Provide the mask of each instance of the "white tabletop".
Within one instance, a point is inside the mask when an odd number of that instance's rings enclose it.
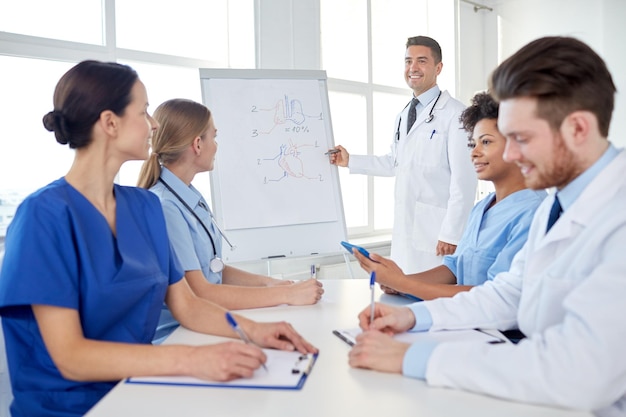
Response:
[[[279,417],[293,415],[300,417],[357,416],[462,416],[507,417],[538,415],[545,417],[592,416],[588,413],[510,402],[456,390],[428,387],[425,382],[397,375],[350,368],[347,358],[350,347],[331,333],[333,329],[357,327],[357,313],[368,304],[370,296],[368,280],[358,279],[324,280],[325,295],[318,304],[311,306],[286,306],[240,311],[242,315],[261,321],[288,321],[311,342],[320,349],[319,357],[303,388],[299,391],[152,385],[120,383],[88,413],[87,417],[134,416],[238,416],[245,417],[256,416]],[[227,339],[195,333],[180,327],[164,342],[196,344],[211,343]],[[389,304],[407,304],[407,300],[401,297],[383,295],[377,287],[377,298]]]

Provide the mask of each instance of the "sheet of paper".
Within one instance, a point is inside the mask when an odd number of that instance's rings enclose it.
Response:
[[[394,336],[395,339],[406,343],[413,343],[422,340],[434,340],[440,342],[455,342],[480,341],[488,343],[498,343],[505,342],[505,338],[486,333],[486,331],[471,330],[457,330],[429,332],[411,332],[401,333]],[[336,330],[336,335],[347,343],[353,345],[356,337],[363,331],[359,328],[344,329]]]
[[[221,382],[207,381],[191,377],[179,376],[139,377],[128,378],[127,383],[141,383],[175,385],[187,385],[210,386],[229,387],[252,388],[275,388],[294,389],[298,387],[302,379],[306,377],[312,368],[315,358],[313,355],[303,355],[298,352],[293,352],[268,349],[263,349],[267,357],[266,367],[267,371],[261,367],[256,370],[252,378],[246,379],[243,378],[231,381]]]

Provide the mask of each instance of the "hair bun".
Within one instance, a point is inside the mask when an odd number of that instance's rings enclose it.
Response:
[[[44,126],[47,130],[55,133],[56,140],[61,144],[67,144],[69,140],[69,137],[67,133],[67,123],[65,118],[61,112],[57,110],[52,111],[47,113],[43,118],[43,122]]]

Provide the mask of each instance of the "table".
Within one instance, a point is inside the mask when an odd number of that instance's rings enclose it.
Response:
[[[285,306],[239,311],[241,315],[260,321],[290,321],[301,334],[320,349],[319,357],[302,390],[298,391],[152,385],[120,383],[89,411],[86,417],[115,416],[238,416],[245,417],[256,416],[279,417],[292,415],[302,417],[359,416],[391,416],[395,417],[438,416],[525,417],[529,416],[558,417],[591,416],[590,413],[536,406],[502,400],[457,390],[428,387],[425,382],[393,374],[349,368],[347,357],[350,347],[331,333],[333,329],[357,327],[357,313],[368,305],[370,297],[368,280],[360,279],[323,280],[325,291],[323,299],[314,306]],[[179,327],[165,342],[195,344],[212,343],[228,339],[193,332]],[[391,304],[405,304],[410,301],[402,297],[386,295],[376,288],[376,299]]]

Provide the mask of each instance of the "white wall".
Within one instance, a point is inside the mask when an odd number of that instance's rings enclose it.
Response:
[[[626,2],[621,0],[488,0],[483,3],[491,5],[495,10],[486,18],[490,20],[496,19],[499,30],[498,62],[508,57],[525,44],[537,38],[550,35],[573,36],[583,41],[593,48],[606,62],[611,72],[618,91],[610,134],[610,140],[619,147],[626,147],[626,121],[622,116],[626,110],[626,98],[623,92],[626,91],[626,56],[623,52],[623,40],[626,35],[626,26],[622,23],[626,15]],[[489,55],[495,52],[490,47],[485,49],[485,54]],[[486,41],[483,45],[489,45],[490,41]]]
[[[321,54],[320,49],[320,33],[319,29],[320,13],[319,0],[255,0],[257,44],[257,68],[264,69],[320,69]]]
[[[457,98],[468,105],[475,92],[487,90],[487,80],[491,72],[498,64],[497,58],[498,42],[496,13],[485,9],[475,11],[474,6],[464,2],[459,2],[458,57],[457,73],[458,85],[458,93]]]

